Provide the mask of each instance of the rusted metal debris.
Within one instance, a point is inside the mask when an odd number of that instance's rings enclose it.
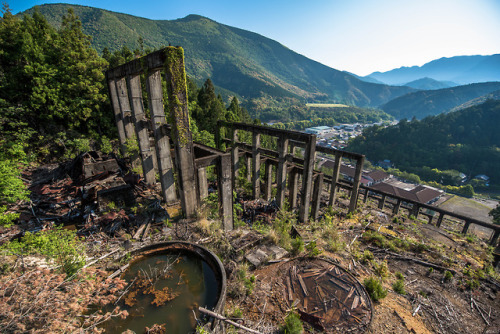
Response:
[[[113,155],[104,155],[98,152],[87,152],[70,161],[62,163],[50,170],[43,167],[25,176],[32,179],[30,188],[31,194],[31,205],[21,210],[20,224],[23,230],[33,232],[49,228],[55,224],[73,225],[78,229],[80,234],[86,235],[104,232],[110,236],[122,236],[126,233],[134,235],[144,219],[133,212],[132,208],[137,205],[136,201],[140,200],[157,209],[162,209],[157,204],[159,200],[156,190],[144,183],[140,176],[131,172],[126,161]]]

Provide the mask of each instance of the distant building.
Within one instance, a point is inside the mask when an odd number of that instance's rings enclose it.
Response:
[[[306,128],[305,131],[306,133],[318,135],[322,135],[327,133],[331,131],[332,129],[331,127],[325,126],[318,126],[316,127]]]
[[[425,204],[431,204],[438,200],[444,193],[443,191],[427,186],[423,185],[419,185],[411,190],[406,190],[384,182],[381,182],[370,187],[376,190],[382,191],[391,195],[399,196],[401,198]]]

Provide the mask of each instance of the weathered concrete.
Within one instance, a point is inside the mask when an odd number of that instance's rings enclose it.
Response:
[[[287,174],[286,176],[287,166],[287,162],[286,158],[288,151],[289,138],[282,136],[278,140],[278,150],[279,158],[277,172],[276,180],[277,184],[277,203],[280,208],[284,207],[285,194],[286,188],[286,182]]]
[[[342,158],[342,152],[338,150],[335,154],[335,163],[333,172],[332,177],[332,184],[329,201],[329,205],[333,207],[335,203],[337,191],[337,185],[339,178],[340,169]]]
[[[261,157],[260,150],[260,134],[255,132],[254,132],[252,136],[252,148],[253,146],[252,153],[252,191],[254,200],[260,197],[260,155]]]
[[[236,144],[238,141],[238,130],[236,129],[232,129],[232,137],[231,154],[232,170],[232,174],[233,188],[236,189],[236,180],[238,179],[239,171],[239,160],[240,162],[238,146]]]
[[[362,171],[364,163],[364,156],[361,156],[357,161],[356,165],[354,178],[351,196],[349,207],[349,212],[353,212],[356,210],[357,206],[357,202],[359,193],[359,189],[361,181]]]
[[[126,146],[125,148],[126,141],[126,137],[125,130],[123,122],[123,118],[117,95],[117,91],[116,84],[115,80],[107,78],[108,85],[108,89],[114,114],[118,132],[118,136],[120,144],[120,149],[123,156],[126,152]]]
[[[299,222],[303,223],[307,223],[308,219],[309,212],[309,208],[311,196],[310,191],[312,183],[312,178],[314,167],[314,158],[316,150],[316,135],[312,135],[306,139],[306,143],[304,155],[304,161],[302,179],[302,193],[299,212]]]
[[[297,198],[298,194],[299,178],[299,173],[294,167],[289,174],[288,186],[289,196],[289,205],[292,210],[297,208]]]
[[[269,201],[271,200],[273,179],[272,172],[273,164],[269,161],[266,160],[265,167],[265,175],[266,179],[265,188],[265,199]]]
[[[220,155],[217,165],[219,205],[220,209],[219,213],[221,218],[224,230],[227,231],[233,230],[233,196],[232,179],[231,156],[229,153]]]
[[[206,168],[198,168],[197,171],[199,190],[199,196],[200,200],[201,200],[205,199],[208,195],[208,184],[207,179]]]
[[[184,60],[184,53],[182,48],[170,47],[166,47],[165,52],[167,60],[164,66],[169,103],[168,104],[169,111],[172,121],[172,134],[175,139],[174,145],[176,156],[175,163],[177,167],[179,192],[181,195],[181,204],[185,216],[189,218],[195,216],[198,205],[197,196],[196,174],[194,166],[194,154],[192,138],[189,126],[189,120],[186,79]]]
[[[155,184],[155,175],[153,159],[149,143],[148,124],[145,115],[142,94],[142,89],[140,79],[140,75],[127,76],[127,85],[130,92],[130,102],[133,115],[135,133],[138,141],[140,158],[141,158],[144,180],[149,185]]]
[[[314,190],[312,196],[312,201],[311,212],[312,220],[315,221],[318,219],[319,215],[319,211],[320,207],[321,197],[323,186],[323,180],[324,176],[323,173],[319,173],[316,177],[315,179],[314,186]]]
[[[164,114],[161,79],[161,72],[158,70],[148,72],[146,79],[146,87],[148,94],[148,102],[152,120],[152,126],[156,144],[155,147],[159,172],[159,176],[162,189],[162,195],[167,204],[172,204],[178,200],[174,181],[174,170],[171,155],[170,140],[167,133],[165,113]]]

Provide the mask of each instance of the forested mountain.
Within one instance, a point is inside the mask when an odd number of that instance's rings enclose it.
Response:
[[[483,56],[478,55],[472,56],[459,56],[447,58],[444,57],[427,63],[422,66],[404,67],[385,72],[374,72],[367,77],[392,85],[401,85],[416,80],[427,77],[439,81],[451,81],[463,85],[471,83],[494,81],[500,81],[500,53],[495,55]]]
[[[500,132],[498,128],[500,123],[500,101],[490,100],[482,104],[451,113],[428,117],[422,120],[402,121],[396,125],[385,128],[381,127],[372,127],[365,130],[362,136],[356,137],[349,145],[348,150],[365,154],[369,160],[374,161],[390,159],[399,169],[417,173],[427,167],[443,170],[455,169],[472,177],[479,174],[484,174],[491,177],[491,183],[500,184]]]
[[[132,49],[139,47],[138,40],[142,39],[145,48],[155,48],[165,45],[180,45],[185,49],[186,67],[189,75],[200,82],[210,77],[215,85],[225,88],[245,98],[260,97],[264,95],[275,97],[293,97],[315,101],[329,101],[361,106],[378,106],[394,98],[412,91],[410,87],[395,87],[364,82],[347,73],[330,68],[296,53],[277,42],[255,33],[221,24],[204,17],[192,15],[176,20],[151,20],[89,7],[60,4],[38,6],[39,10],[53,26],[59,26],[63,16],[71,6],[82,22],[82,30],[93,38],[91,43],[100,52],[106,47],[112,51],[127,46]],[[26,13],[33,13],[32,8]]]
[[[462,104],[500,89],[500,82],[491,82],[487,83],[481,83],[436,90],[430,90],[413,92],[397,98],[388,102],[381,107],[385,112],[393,116],[397,119],[401,119],[405,118],[410,119],[414,117],[421,119],[430,115],[436,115],[450,110]]]
[[[406,86],[421,90],[433,90],[447,88],[457,86],[455,83],[447,81],[438,81],[431,78],[426,77],[424,78],[423,78],[406,83],[402,86]]]

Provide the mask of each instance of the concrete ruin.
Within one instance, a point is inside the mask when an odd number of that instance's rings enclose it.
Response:
[[[422,214],[421,209],[427,209],[434,214],[427,214],[431,223],[435,213],[439,214],[436,225],[440,227],[445,216],[463,221],[462,233],[466,233],[472,224],[480,225],[493,231],[489,243],[495,246],[500,235],[500,226],[465,217],[430,205],[413,201],[362,185],[361,180],[365,155],[315,145],[317,137],[313,134],[278,129],[265,126],[218,121],[216,136],[217,149],[193,141],[189,127],[188,104],[183,48],[179,47],[167,47],[107,71],[106,76],[122,151],[125,155],[127,142],[137,140],[144,179],[147,184],[155,184],[155,168],[157,168],[165,202],[171,204],[180,200],[183,212],[187,218],[194,217],[199,206],[208,193],[206,167],[216,165],[220,214],[224,230],[233,230],[233,191],[241,163],[246,163],[247,177],[252,185],[252,195],[254,199],[263,198],[270,201],[273,187],[277,188],[276,201],[279,208],[285,208],[285,197],[291,210],[298,210],[299,223],[306,223],[310,219],[316,220],[319,216],[322,196],[326,190],[328,197],[324,204],[335,207],[339,188],[349,192],[349,213],[356,210],[360,194],[364,194],[364,203],[371,197],[377,199],[382,210],[387,205],[392,206],[392,214],[397,214],[401,208],[406,208],[412,216],[417,217]],[[331,176],[314,169],[316,152],[324,153],[335,157],[335,164]],[[353,182],[338,179],[342,159],[349,159],[355,166]],[[277,144],[277,151],[262,147],[262,136],[273,137]],[[150,118],[146,116],[141,85],[141,75],[145,85]],[[241,133],[251,134],[251,144],[237,140]],[[162,80],[166,81],[169,101],[163,101]],[[170,124],[166,122],[165,108],[167,106]],[[153,132],[154,140],[149,139],[149,132]]]

